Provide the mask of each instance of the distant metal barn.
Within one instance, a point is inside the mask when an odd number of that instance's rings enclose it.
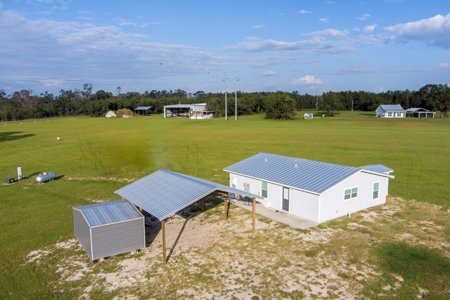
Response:
[[[76,237],[87,253],[93,262],[98,259],[145,248],[145,228],[144,217],[134,205],[127,201],[115,201],[83,206],[73,207],[74,231]]]

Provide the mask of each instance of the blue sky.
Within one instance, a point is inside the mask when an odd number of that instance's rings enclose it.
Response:
[[[195,1],[146,1],[22,0],[0,1],[0,88],[9,94],[22,89],[32,89],[36,95],[46,91],[56,94],[62,89],[80,89],[84,83],[92,83],[94,91],[101,89],[115,93],[119,85],[123,92],[182,89],[192,93],[201,90],[206,92],[243,91],[281,91],[317,94],[328,91],[361,90],[376,92],[407,89],[416,90],[428,83],[450,84],[450,2],[446,0],[378,0],[358,1],[342,0],[270,1],[266,0],[252,1]],[[224,71],[230,81],[224,86]]]

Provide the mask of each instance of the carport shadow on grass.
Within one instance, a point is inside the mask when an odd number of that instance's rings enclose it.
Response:
[[[0,133],[0,142],[6,142],[21,139],[35,136],[35,134],[20,134],[24,132],[20,131],[12,131],[10,132],[4,132]]]

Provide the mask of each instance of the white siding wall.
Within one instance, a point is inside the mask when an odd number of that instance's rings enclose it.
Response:
[[[275,209],[280,210],[282,209],[282,186],[277,185],[272,183],[269,183],[268,190],[268,206]]]
[[[388,189],[388,178],[362,172],[358,172],[325,192],[321,196],[321,205],[319,222],[324,222],[339,217],[347,215],[347,213],[353,213],[367,208],[385,203]],[[344,200],[344,195],[345,189],[358,187],[358,197],[347,200]],[[373,185],[375,182],[379,182],[379,194],[378,199],[373,199]]]
[[[256,195],[261,195],[261,181],[246,177],[238,175],[232,174],[230,174],[230,186],[244,191],[244,183],[250,184],[250,188],[249,192]]]
[[[289,213],[304,219],[310,220],[318,223],[319,209],[319,197],[320,196],[293,189],[290,189],[290,208]]]

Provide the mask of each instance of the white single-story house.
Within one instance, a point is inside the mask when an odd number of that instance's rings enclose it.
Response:
[[[389,178],[395,178],[390,174],[394,170],[382,165],[373,165],[361,167],[353,167],[265,153],[260,153],[224,168],[224,171],[229,172],[229,183],[231,187],[264,197],[260,202],[266,207],[282,211],[313,222],[320,223],[385,203],[388,192]]]
[[[410,108],[406,110],[406,115],[407,117],[422,118],[435,118],[435,116],[436,112],[432,112],[426,109],[422,108]]]
[[[197,104],[185,104],[165,105],[163,108],[164,118],[171,117],[188,117],[191,119],[208,119],[213,118],[213,113],[206,110],[207,103],[199,103]]]
[[[376,115],[377,117],[390,118],[402,118],[406,117],[406,112],[402,107],[401,105],[397,104],[392,104],[388,105],[380,105],[376,110]]]

